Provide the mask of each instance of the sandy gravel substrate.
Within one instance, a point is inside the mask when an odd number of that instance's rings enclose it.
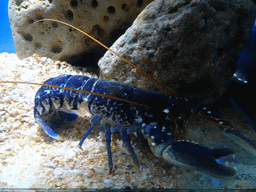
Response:
[[[133,137],[132,143],[140,161],[140,172],[135,169],[129,154],[125,147],[119,135],[114,135],[112,145],[115,174],[108,175],[108,167],[107,154],[105,145],[104,134],[96,131],[87,139],[83,146],[83,151],[78,148],[77,145],[89,126],[89,117],[72,124],[69,128],[63,131],[64,142],[51,139],[41,131],[33,116],[34,96],[39,87],[35,86],[19,84],[0,84],[0,187],[9,188],[122,188],[163,188],[167,189],[174,188],[221,188],[225,187],[232,188],[238,188],[238,184],[242,185],[231,180],[220,186],[214,184],[214,179],[196,171],[180,168],[164,162],[153,155],[146,149]],[[19,60],[15,54],[2,53],[0,56],[0,80],[16,81],[37,82],[41,83],[50,78],[63,74],[87,74],[80,69],[71,66],[64,62],[54,61],[50,59],[40,57],[35,55],[24,60]],[[251,180],[247,179],[247,184],[255,182],[255,177]]]

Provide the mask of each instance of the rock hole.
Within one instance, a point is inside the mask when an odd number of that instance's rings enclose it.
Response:
[[[34,20],[31,18],[30,18],[26,21],[30,24],[34,23]]]
[[[51,42],[50,48],[50,52],[55,53],[56,54],[61,52],[62,50],[62,44],[60,40],[58,40],[56,41],[52,43]]]
[[[51,48],[51,52],[55,53],[59,53],[63,50],[62,49],[59,45],[53,45]]]
[[[97,31],[98,38],[99,37],[103,37],[105,32],[104,29],[102,29],[100,25],[94,25],[92,31],[94,31],[92,32]]]
[[[58,23],[56,22],[52,22],[53,29],[54,28],[58,28]]]
[[[111,14],[115,13],[115,7],[111,6],[110,6],[106,9],[109,11],[107,12]]]
[[[77,0],[73,0],[70,2],[70,6],[73,7],[77,7],[78,5],[78,4]]]
[[[16,6],[20,6],[23,2],[23,0],[17,0],[15,1],[16,5]]]
[[[124,3],[125,4],[122,4],[121,8],[126,11],[129,11],[130,10],[130,6]]]
[[[45,19],[41,16],[39,16],[35,19],[40,20]],[[42,20],[42,22],[43,22],[43,21]]]
[[[89,47],[91,43],[91,39],[90,38],[86,38],[86,40],[84,42],[87,47]]]
[[[35,46],[36,49],[40,49],[42,46],[42,44],[38,42],[37,43],[36,41]]]
[[[24,33],[21,34],[23,38],[27,41],[33,41],[33,36],[29,33],[22,32]]]
[[[105,22],[109,21],[109,16],[104,16],[104,18],[103,18]]]
[[[93,0],[91,4],[93,8],[95,8],[99,5],[98,4],[97,0]]]
[[[138,0],[137,5],[139,7],[141,7],[143,4],[143,0]]]
[[[51,5],[52,1],[52,0],[48,0],[48,1]]]
[[[65,18],[68,20],[73,20],[74,15],[72,11],[71,10],[67,10],[67,12],[65,14]]]
[[[40,20],[45,18],[41,15],[41,11],[38,11],[36,14],[36,20]]]

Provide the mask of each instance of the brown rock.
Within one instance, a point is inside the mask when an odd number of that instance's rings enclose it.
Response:
[[[130,26],[136,17],[151,0],[114,0],[110,1],[102,0],[90,0],[86,1],[72,0],[45,0],[41,1],[23,0],[9,0],[9,17],[17,54],[20,59],[23,59],[36,53],[42,56],[50,57],[55,60],[64,60],[72,63],[79,62],[85,65],[99,55],[103,55],[106,50],[81,33],[76,30],[59,23],[48,21],[44,21],[33,25],[37,20],[44,19],[55,19],[63,21],[73,25],[88,33],[105,44],[109,46]]]
[[[142,11],[133,24],[113,45],[111,49],[115,51],[155,78],[155,79],[171,88],[176,93],[170,93],[171,95],[192,97],[196,97],[205,101],[212,102],[226,91],[229,82],[235,70],[235,65],[236,59],[240,52],[244,42],[250,33],[255,20],[255,4],[250,0],[168,0],[155,0]],[[101,77],[105,79],[111,79],[129,83],[146,89],[161,90],[161,88],[145,76],[108,51],[98,63],[101,70]]]

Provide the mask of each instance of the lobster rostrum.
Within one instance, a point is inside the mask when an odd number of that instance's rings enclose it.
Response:
[[[212,111],[200,101],[193,98],[171,97],[149,90],[138,88],[134,86],[123,83],[93,78],[81,75],[63,75],[46,80],[36,94],[35,99],[34,113],[35,119],[49,136],[58,140],[63,140],[57,132],[65,124],[75,121],[80,116],[84,116],[86,111],[90,113],[94,116],[91,120],[91,126],[78,144],[80,148],[94,127],[100,124],[100,129],[105,132],[110,173],[113,171],[113,166],[111,150],[111,131],[120,131],[127,146],[135,165],[139,167],[139,162],[131,144],[128,133],[136,133],[137,137],[143,142],[148,143],[153,153],[158,156],[173,164],[186,166],[217,177],[230,177],[235,175],[237,171],[220,163],[217,159],[233,154],[234,150],[227,148],[210,148],[203,146],[191,141],[186,140],[186,129],[185,125],[191,114],[200,114],[206,117],[213,122],[225,127],[224,131],[228,134],[234,135],[250,145],[256,148],[253,143],[239,132],[232,129],[231,124],[227,121],[222,120]],[[119,55],[110,50],[113,54]],[[51,19],[42,19],[55,21]]]

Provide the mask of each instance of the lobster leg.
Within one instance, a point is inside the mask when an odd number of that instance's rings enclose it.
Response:
[[[122,132],[123,139],[132,157],[134,163],[136,167],[139,167],[139,165],[137,157],[132,146],[130,142],[130,138],[128,134],[127,135],[127,130],[132,129],[132,130],[134,129],[133,127],[126,129],[125,129],[120,126],[115,127],[111,128],[110,128],[106,126],[101,125],[100,128],[105,131],[106,135],[107,150],[108,154],[109,168],[111,174],[113,167],[112,159],[111,146],[110,147],[111,139],[111,131],[117,131],[121,129],[121,134]]]
[[[81,149],[83,148],[81,147],[83,143],[88,136],[96,125],[101,121],[102,117],[101,115],[96,115],[98,116],[94,116],[91,120],[91,123],[92,125],[87,131],[81,140],[78,145],[80,148]]]
[[[111,132],[110,128],[107,128],[105,132],[106,134],[105,133],[106,139],[107,151],[108,155],[109,167],[109,173],[112,173],[113,171],[113,163],[112,159],[111,146]]]
[[[103,130],[105,130],[106,142],[107,150],[108,154],[109,168],[109,172],[112,173],[113,169],[113,165],[111,149],[111,131],[109,127],[105,126],[100,125],[102,126],[99,127]],[[82,145],[85,140],[91,132],[95,126],[99,123],[100,123],[101,119],[102,119],[102,115],[96,115],[98,116],[94,116],[91,120],[91,123],[92,125],[87,131],[79,143],[78,146],[81,148]]]
[[[130,138],[128,134],[127,133],[126,129],[121,129],[121,131],[124,141],[125,142],[132,157],[134,163],[137,168],[139,169],[139,165],[137,156],[136,155],[130,142]]]
[[[136,132],[138,138],[143,145],[149,147],[148,143],[144,136],[143,135],[142,131],[140,130],[142,129],[137,129]]]

